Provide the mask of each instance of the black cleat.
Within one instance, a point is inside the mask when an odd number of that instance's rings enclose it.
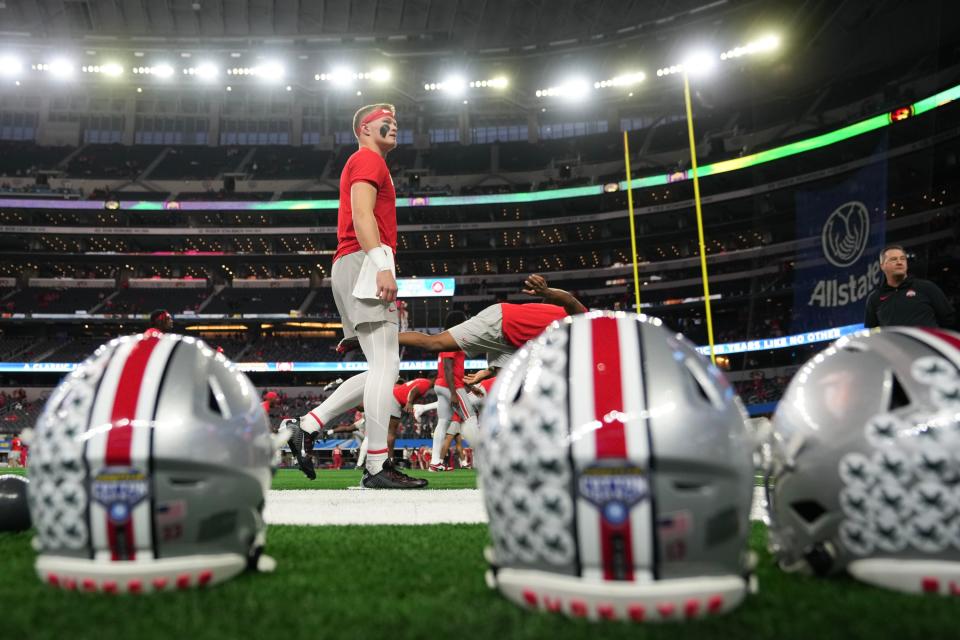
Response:
[[[312,449],[314,440],[313,435],[305,432],[299,427],[299,419],[286,419],[281,424],[281,428],[285,427],[291,429],[291,435],[287,443],[297,462],[298,468],[305,474],[308,479],[313,480],[317,479],[312,457],[307,453]]]
[[[391,460],[386,460],[381,471],[376,474],[370,474],[365,472],[361,482],[363,487],[367,489],[415,489],[427,487],[428,482],[423,479],[419,479],[408,476],[398,471]]]

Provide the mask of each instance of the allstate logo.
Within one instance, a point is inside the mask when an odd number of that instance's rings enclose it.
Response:
[[[830,214],[822,228],[822,247],[825,258],[833,265],[837,267],[847,267],[855,263],[861,256],[869,241],[870,225],[869,213],[866,206],[862,202],[852,201],[841,205]]]

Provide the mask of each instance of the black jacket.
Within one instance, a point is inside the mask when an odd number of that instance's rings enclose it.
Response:
[[[866,303],[865,324],[866,328],[889,326],[908,326],[953,328],[955,317],[954,309],[941,289],[931,281],[908,277],[897,287],[890,286],[885,279],[879,288],[869,295]]]

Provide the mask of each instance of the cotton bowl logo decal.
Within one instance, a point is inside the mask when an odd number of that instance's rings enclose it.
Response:
[[[588,501],[598,508],[603,518],[611,524],[618,525],[627,520],[631,508],[649,496],[649,486],[642,470],[636,467],[591,467],[584,470],[579,480],[579,492]]]
[[[444,290],[444,286],[443,282],[439,281],[435,281],[432,285],[432,289],[434,293],[440,293]]]
[[[859,260],[869,241],[870,227],[869,213],[865,205],[858,201],[851,201],[840,206],[830,214],[823,226],[821,237],[824,257],[833,265],[839,267],[847,267]]]
[[[116,524],[123,524],[129,520],[134,507],[147,497],[149,490],[146,474],[136,468],[123,468],[112,467],[102,470],[92,481],[92,494],[95,501],[103,505],[107,510],[110,520]]]

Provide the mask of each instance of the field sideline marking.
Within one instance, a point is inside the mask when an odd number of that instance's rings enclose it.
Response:
[[[407,525],[453,523],[485,524],[487,520],[479,489],[452,489],[427,491],[405,490],[270,490],[264,517],[269,524],[316,525]],[[764,508],[762,487],[755,487],[750,520],[761,520]]]

